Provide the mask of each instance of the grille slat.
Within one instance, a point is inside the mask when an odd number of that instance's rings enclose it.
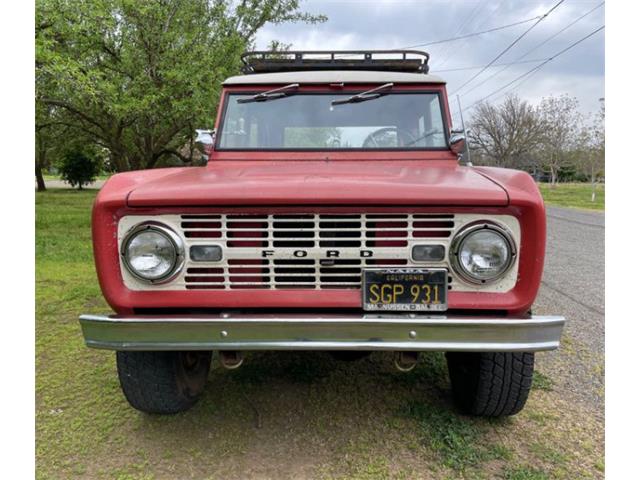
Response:
[[[187,268],[182,280],[185,289],[360,289],[362,268],[391,268],[411,265],[410,253],[413,243],[430,239],[447,244],[454,229],[455,219],[453,214],[405,214],[389,213],[361,214],[316,214],[305,213],[264,215],[248,214],[188,214],[180,216],[180,226],[188,245],[217,243],[223,247],[223,262],[195,263],[187,259]]]

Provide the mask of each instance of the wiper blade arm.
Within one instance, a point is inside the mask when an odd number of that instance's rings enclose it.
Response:
[[[288,95],[291,90],[297,90],[299,86],[298,82],[264,92],[259,93],[248,98],[238,99],[236,103],[247,103],[264,101],[271,100],[284,97]]]
[[[352,103],[357,103],[378,98],[380,97],[393,87],[394,83],[388,83],[375,88],[352,96],[345,99],[339,99],[331,101],[331,105],[338,105]]]

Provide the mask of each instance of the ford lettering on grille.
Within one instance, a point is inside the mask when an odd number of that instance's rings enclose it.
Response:
[[[220,244],[224,251],[224,264],[207,266],[189,263],[185,278],[185,288],[190,289],[360,289],[363,269],[406,266],[411,264],[410,247],[416,240],[447,244],[454,228],[454,214],[399,214],[395,213],[349,214],[327,214],[305,213],[280,215],[181,215],[181,228],[189,244]]]

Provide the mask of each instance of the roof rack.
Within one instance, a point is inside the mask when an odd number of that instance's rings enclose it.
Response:
[[[430,57],[426,52],[414,50],[350,50],[346,51],[260,51],[246,52],[240,56],[244,65],[242,71],[246,74],[296,71],[331,70],[365,70],[422,73],[427,74],[429,70],[428,61]]]

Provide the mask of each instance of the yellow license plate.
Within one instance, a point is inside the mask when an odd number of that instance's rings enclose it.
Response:
[[[446,269],[383,269],[379,270],[364,270],[362,287],[363,297],[363,310],[412,311],[443,311],[447,309],[447,279],[448,275]]]

